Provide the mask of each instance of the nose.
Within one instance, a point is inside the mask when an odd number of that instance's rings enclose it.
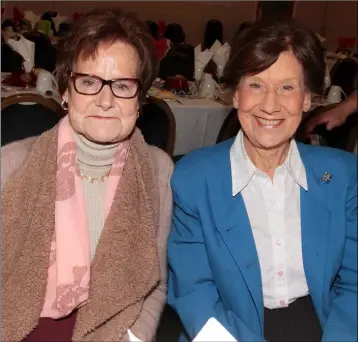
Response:
[[[110,89],[109,85],[105,85],[98,95],[97,96],[97,105],[103,109],[103,110],[107,110],[113,107],[114,100],[114,96],[111,89]]]
[[[280,101],[279,103],[278,95],[275,89],[269,89],[265,94],[265,95],[260,104],[260,110],[268,114],[273,114],[280,111]]]

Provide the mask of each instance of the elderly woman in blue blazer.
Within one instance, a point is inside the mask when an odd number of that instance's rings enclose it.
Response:
[[[215,318],[237,341],[357,341],[357,156],[338,150],[295,143],[294,136],[304,113],[310,109],[312,92],[320,93],[324,77],[324,56],[319,42],[313,32],[296,23],[281,22],[264,27],[256,25],[235,39],[224,74],[227,86],[233,90],[233,101],[242,128],[235,139],[191,153],[178,163],[172,178],[175,205],[173,226],[169,241],[169,304],[177,311],[190,338],[194,338],[210,319]]]

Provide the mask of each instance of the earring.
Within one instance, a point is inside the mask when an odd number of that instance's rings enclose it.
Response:
[[[140,114],[140,109],[138,109],[137,112],[137,120],[139,118]]]
[[[62,100],[61,104],[62,108],[66,111],[68,110],[68,103],[64,100]]]

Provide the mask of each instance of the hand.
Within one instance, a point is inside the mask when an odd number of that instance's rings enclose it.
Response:
[[[304,134],[307,138],[313,131],[316,127],[320,125],[325,124],[327,130],[331,130],[336,127],[343,125],[347,119],[347,116],[345,112],[340,108],[334,107],[336,108],[331,109],[327,111],[316,115],[311,119],[309,119],[304,130]]]

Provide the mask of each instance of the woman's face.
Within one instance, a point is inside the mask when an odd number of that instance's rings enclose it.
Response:
[[[304,77],[302,67],[291,52],[283,52],[272,66],[260,73],[253,76],[246,76],[242,78],[234,95],[234,105],[238,110],[238,117],[244,132],[249,142],[254,147],[267,150],[274,149],[284,145],[292,138],[298,127],[301,121],[303,111],[307,111],[310,107],[311,100],[310,93],[305,90],[304,83]]]
[[[99,143],[112,143],[121,141],[128,137],[134,129],[138,113],[139,105],[138,96],[129,99],[119,98],[113,95],[109,85],[105,85],[99,93],[95,95],[83,95],[78,93],[75,89],[73,81],[71,80],[68,88],[63,96],[63,100],[68,102],[68,115],[73,128],[76,132],[84,136],[91,141]],[[90,58],[86,60],[80,59],[73,65],[72,72],[96,76],[105,80],[112,80],[124,78],[137,78],[139,60],[136,52],[134,48],[126,43],[118,41],[110,45],[100,45],[94,59]],[[90,86],[89,80],[84,79],[83,86]]]

